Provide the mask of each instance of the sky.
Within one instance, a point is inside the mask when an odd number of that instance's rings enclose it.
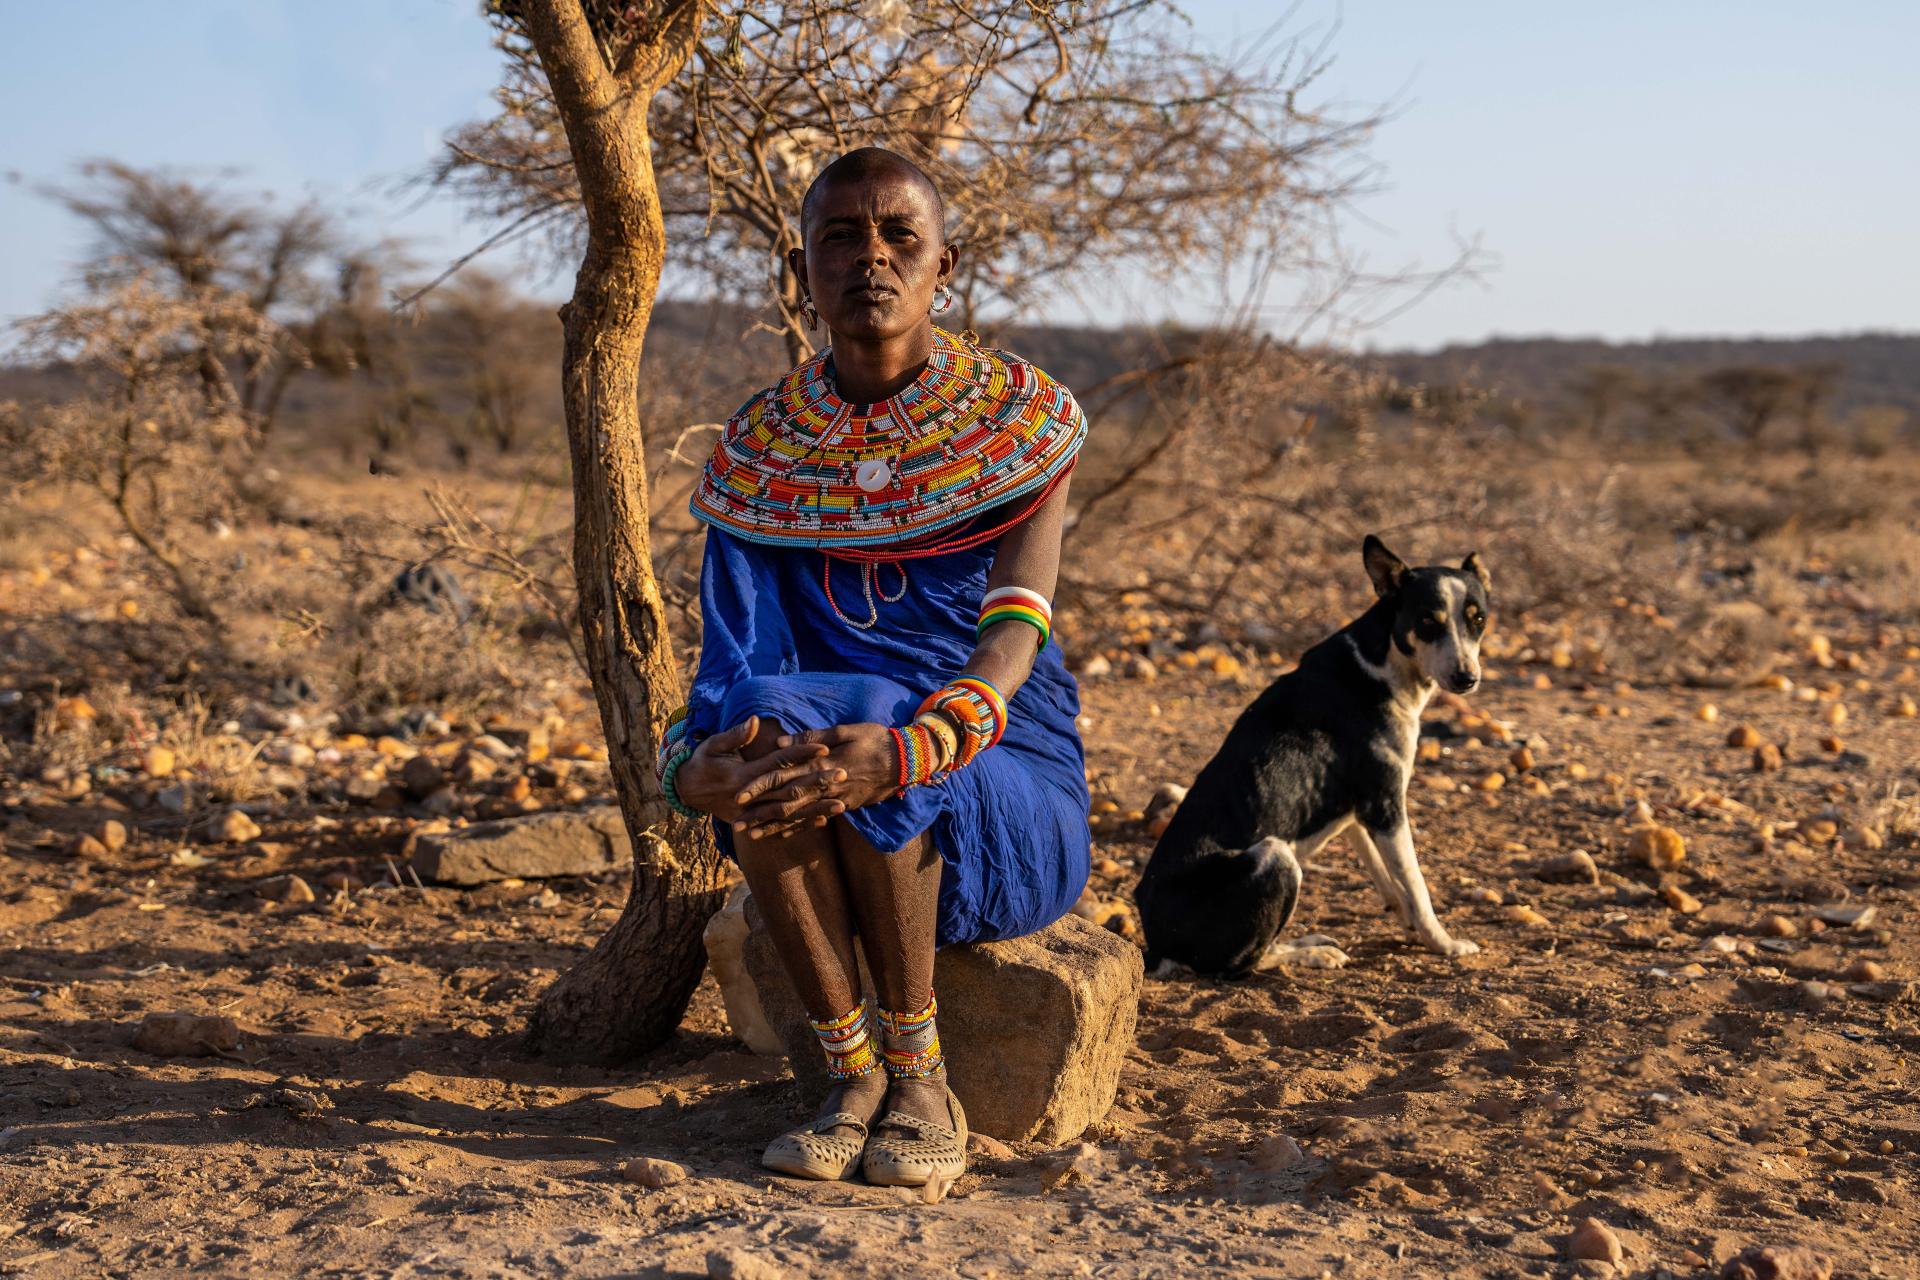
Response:
[[[1920,42],[1920,6],[1902,1],[1620,0],[1601,6],[1411,0],[1299,0],[1285,29],[1330,43],[1320,101],[1358,113],[1386,105],[1391,114],[1369,149],[1382,183],[1353,210],[1345,240],[1378,272],[1442,266],[1464,238],[1481,244],[1484,269],[1355,337],[1366,346],[1426,348],[1499,336],[1777,335],[1919,329],[1920,81],[1905,65]],[[422,262],[446,261],[485,234],[448,203],[396,188],[432,160],[447,129],[487,111],[497,63],[476,0],[184,0],[176,5],[106,0],[95,5],[15,4],[0,73],[0,118],[13,122],[0,149],[0,318],[28,314],[55,303],[88,245],[84,229],[39,193],[91,156],[179,169],[294,200],[310,193],[347,208],[362,235],[407,237]],[[1186,0],[1199,34],[1225,51],[1246,47],[1281,12],[1269,2]],[[1200,320],[1216,299],[1137,288],[1079,309],[1097,320],[1141,320],[1157,308]],[[528,275],[528,286],[552,293],[560,284]]]

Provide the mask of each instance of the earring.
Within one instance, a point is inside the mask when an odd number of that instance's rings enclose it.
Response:
[[[929,310],[930,315],[939,316],[944,315],[954,307],[954,298],[948,286],[942,285],[936,291],[933,302]]]
[[[810,331],[818,330],[819,323],[819,315],[810,295],[803,299],[801,314],[805,320]]]

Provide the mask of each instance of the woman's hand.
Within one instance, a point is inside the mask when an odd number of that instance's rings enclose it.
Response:
[[[816,815],[843,812],[884,800],[898,793],[899,765],[888,727],[866,722],[781,736],[776,742],[781,752],[810,748],[826,752],[807,773],[787,781],[768,775],[742,789],[742,809],[733,826],[753,838],[780,837],[815,822]]]
[[[759,737],[762,721],[751,715],[746,721],[701,741],[676,774],[676,788],[684,804],[736,825],[743,805],[755,796],[775,788],[784,788],[815,780],[817,775],[836,771],[827,761],[830,748],[824,744],[781,740],[774,751],[754,759],[745,757],[745,749]],[[839,809],[815,805],[796,812],[796,817],[820,826]]]

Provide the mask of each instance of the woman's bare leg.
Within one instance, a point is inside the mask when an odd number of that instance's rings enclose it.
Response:
[[[860,1000],[853,922],[831,827],[807,827],[786,837],[755,840],[741,832],[733,833],[737,859],[783,966],[810,1018],[822,1021],[845,1014]],[[831,1091],[820,1114],[846,1110],[871,1123],[886,1095],[886,1076],[878,1069],[871,1075],[842,1083]],[[781,731],[776,725],[773,732],[762,732],[746,751],[750,759],[769,753]]]
[[[942,863],[929,835],[923,833],[897,852],[881,854],[842,818],[829,824],[839,849],[839,867],[881,1007],[906,1014],[924,1009],[932,989],[936,918]],[[888,1096],[888,1108],[946,1126],[950,1121],[945,1095],[946,1073],[944,1066],[925,1078],[893,1081]]]

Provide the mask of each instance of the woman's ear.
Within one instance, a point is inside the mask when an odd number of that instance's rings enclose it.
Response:
[[[808,279],[804,248],[793,248],[787,252],[787,262],[789,267],[793,272],[804,293],[810,294],[810,287]]]
[[[937,287],[949,285],[956,270],[961,251],[958,243],[948,243],[943,250],[936,282]]]

